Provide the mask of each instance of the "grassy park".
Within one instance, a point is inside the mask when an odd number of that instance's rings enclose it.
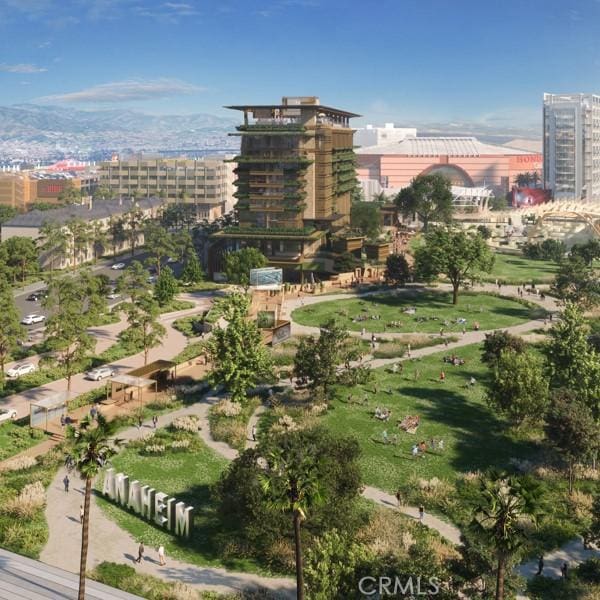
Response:
[[[350,403],[347,388],[338,388],[338,398],[325,417],[328,427],[339,432],[351,431],[359,440],[363,452],[361,462],[366,483],[392,492],[413,477],[431,478],[436,477],[454,481],[458,474],[494,466],[505,467],[511,458],[531,457],[536,448],[532,444],[514,438],[504,433],[499,420],[486,404],[484,386],[489,370],[480,362],[481,346],[471,345],[459,349],[454,353],[466,362],[460,367],[442,362],[448,351],[405,362],[403,372],[394,374],[388,367],[375,370],[375,382],[352,390]],[[431,438],[444,440],[444,451],[428,450],[424,456],[415,459],[411,455],[411,447],[424,439],[427,443]],[[420,425],[414,436],[397,428],[397,422],[408,415],[419,415]],[[393,410],[388,423],[374,418],[376,406]],[[388,434],[390,442],[397,435],[397,444],[382,442],[384,429]],[[444,383],[440,382],[441,369],[447,377]],[[475,377],[476,385],[469,386],[470,377]],[[364,404],[364,397],[368,398],[368,404]]]
[[[194,534],[187,540],[178,537],[99,496],[98,501],[107,516],[137,539],[142,540],[147,547],[157,547],[162,543],[171,557],[197,565],[227,568],[238,571],[258,571],[258,566],[250,560],[241,558],[225,559],[216,540],[222,532],[216,517],[210,494],[210,488],[218,479],[229,462],[207,448],[195,433],[170,429],[159,429],[152,438],[131,443],[111,461],[116,471],[127,473],[131,480],[137,479],[144,484],[166,493],[194,507]],[[185,447],[178,449],[171,445],[177,441],[183,441]],[[101,490],[101,481],[96,488]]]
[[[550,283],[554,277],[558,266],[555,262],[547,260],[537,260],[529,259],[519,255],[513,255],[496,253],[495,258],[494,265],[491,273],[484,276],[484,280],[489,281],[494,281],[498,279],[509,284],[513,284]]]
[[[359,331],[364,327],[367,332],[378,333],[386,332],[407,333],[438,333],[441,327],[449,334],[461,332],[464,326],[467,330],[473,330],[475,322],[483,330],[512,326],[541,316],[541,310],[535,305],[491,294],[466,292],[460,296],[458,305],[452,305],[452,295],[448,292],[410,290],[394,294],[380,294],[347,300],[327,301],[298,308],[292,312],[292,319],[301,325],[316,326],[334,317],[349,331]],[[466,324],[459,320],[466,319]]]

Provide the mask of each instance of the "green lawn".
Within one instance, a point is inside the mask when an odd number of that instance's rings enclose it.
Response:
[[[28,425],[12,422],[0,423],[0,461],[5,460],[41,442],[45,438],[45,434],[38,430],[30,429]]]
[[[462,366],[453,366],[442,361],[445,352],[437,353],[422,359],[406,362],[403,374],[393,374],[385,369],[376,369],[375,374],[378,394],[374,394],[374,383],[350,390],[356,400],[362,401],[366,393],[369,399],[368,406],[347,402],[349,389],[339,388],[338,397],[323,420],[332,430],[345,435],[351,434],[358,438],[363,452],[361,459],[365,483],[393,492],[413,476],[429,479],[435,477],[454,481],[457,472],[466,472],[495,466],[500,467],[507,466],[510,457],[529,457],[537,450],[533,443],[513,438],[503,430],[502,424],[487,406],[484,395],[484,384],[488,376],[488,369],[479,360],[481,349],[479,345],[470,345],[459,349],[456,354],[467,362]],[[444,440],[444,452],[428,450],[424,457],[414,459],[411,455],[411,447],[422,440],[428,441],[432,438]],[[408,415],[420,415],[421,423],[416,435],[408,434],[397,427],[397,421]],[[392,416],[387,424],[373,417],[376,406],[392,409]],[[398,445],[384,444],[382,434],[385,429],[389,436],[398,435]],[[478,381],[474,387],[466,387],[471,375]],[[441,369],[447,374],[445,384],[439,381]],[[415,382],[415,371],[420,372]]]
[[[210,496],[210,488],[218,479],[229,462],[211,451],[196,435],[179,432],[175,435],[160,429],[151,443],[167,444],[174,439],[191,439],[193,445],[186,451],[175,451],[168,449],[165,454],[153,456],[143,455],[138,447],[127,447],[111,461],[117,472],[125,472],[132,481],[136,479],[145,485],[149,485],[172,496],[195,508],[193,533],[188,540],[180,538],[101,497],[98,502],[111,519],[137,539],[142,540],[147,547],[157,547],[163,542],[167,555],[196,565],[218,567],[241,571],[261,571],[256,563],[244,558],[224,560],[219,556],[216,538],[222,534]],[[96,486],[101,490],[101,482]]]
[[[292,312],[292,319],[302,325],[317,326],[335,316],[350,331],[360,331],[363,327],[369,332],[380,333],[384,331],[406,333],[438,333],[442,326],[447,333],[461,332],[464,326],[456,321],[462,318],[467,320],[465,327],[469,330],[473,329],[473,323],[478,322],[482,330],[506,327],[530,320],[540,315],[540,309],[533,304],[529,305],[490,294],[462,292],[457,306],[451,305],[451,293],[431,291],[415,293],[403,292],[397,295],[391,294],[380,294],[345,300],[327,301],[299,308]],[[416,307],[415,315],[402,312],[410,307]],[[352,321],[363,314],[369,317],[366,321]],[[397,327],[390,326],[392,321],[399,321],[401,326]],[[371,319],[375,315],[379,315],[381,319]]]
[[[557,264],[551,261],[527,259],[521,256],[496,253],[494,266],[491,273],[485,275],[484,279],[488,281],[495,281],[495,279],[499,279],[507,283],[518,284],[544,283],[548,283],[553,280],[557,269]]]

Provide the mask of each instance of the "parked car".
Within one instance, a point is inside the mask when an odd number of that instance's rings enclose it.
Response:
[[[157,278],[155,275],[152,275],[148,277],[147,281],[151,284],[156,282]]]
[[[37,314],[29,314],[24,317],[21,321],[22,324],[26,325],[30,325],[38,323],[42,323],[47,318],[43,315]]]
[[[120,295],[115,289],[111,290],[107,296],[107,299],[113,300],[121,297],[121,293]]]
[[[115,370],[110,367],[98,367],[86,373],[85,377],[90,380],[97,381],[106,378],[111,377],[115,375]]]
[[[17,411],[14,409],[0,409],[0,423],[2,423],[8,421],[15,420],[17,417]]]
[[[47,290],[39,290],[35,292],[34,292],[27,296],[26,300],[29,301],[33,301],[35,302],[47,297]]]
[[[11,378],[16,378],[33,372],[36,370],[36,366],[32,363],[20,363],[7,370],[6,375]]]
[[[177,259],[172,257],[168,257],[166,262],[169,264],[176,263],[177,261]]]
[[[120,270],[124,269],[126,265],[122,262],[120,262],[112,265],[111,268],[113,270]]]

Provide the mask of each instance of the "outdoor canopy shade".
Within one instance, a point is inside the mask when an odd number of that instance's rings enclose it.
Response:
[[[77,394],[69,391],[51,392],[47,397],[32,401],[30,405],[30,426],[42,429],[48,431],[48,423],[67,413],[68,402],[77,396]]]

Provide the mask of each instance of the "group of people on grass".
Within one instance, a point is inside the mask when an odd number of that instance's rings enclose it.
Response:
[[[375,418],[383,421],[388,422],[390,418],[392,413],[391,409],[384,408],[386,407],[380,408],[378,405],[375,410],[374,416]]]
[[[465,360],[461,358],[454,354],[451,354],[453,355],[443,357],[443,362],[446,363],[452,364],[454,366],[461,366],[465,364],[466,362]]]
[[[435,438],[431,438],[427,444],[424,439],[417,444],[412,445],[411,454],[413,458],[423,458],[428,449],[432,451],[443,451],[445,446],[443,439],[436,440]]]

